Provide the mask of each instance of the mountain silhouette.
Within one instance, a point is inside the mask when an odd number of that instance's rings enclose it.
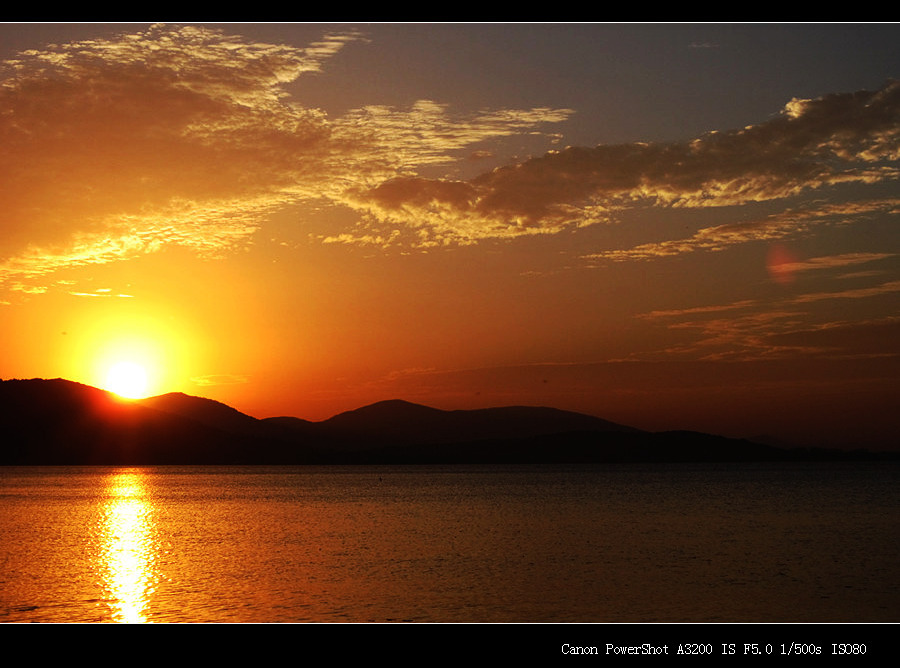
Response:
[[[240,446],[229,432],[193,419],[121,399],[108,392],[62,379],[46,380],[0,381],[0,421],[4,446],[0,458],[1,463],[46,464],[79,464],[188,463],[208,457],[221,458]]]
[[[544,407],[515,406],[470,410],[442,410],[399,400],[383,401],[316,422],[291,417],[255,418],[217,401],[174,392],[140,400],[126,400],[100,389],[62,379],[0,380],[0,464],[38,465],[287,464],[438,463],[567,463],[663,461],[767,461],[851,456],[834,451],[800,451],[696,432],[648,432],[579,413]]]
[[[355,440],[363,450],[374,445],[427,445],[482,441],[490,439],[518,439],[581,431],[635,433],[639,430],[609,422],[592,416],[550,408],[516,406],[486,409],[445,411],[400,400],[388,400],[339,414],[321,423],[322,429],[349,442]]]
[[[242,413],[231,407],[216,401],[175,392],[156,396],[138,401],[141,406],[152,408],[163,412],[180,416],[219,430],[230,433],[253,435],[259,430],[259,420]]]

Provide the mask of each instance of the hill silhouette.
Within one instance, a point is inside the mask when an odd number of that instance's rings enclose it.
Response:
[[[175,392],[156,396],[138,401],[141,406],[155,409],[159,411],[183,417],[224,432],[251,435],[255,434],[259,428],[259,421],[231,407],[216,401]]]
[[[228,432],[193,419],[121,399],[103,390],[64,380],[0,381],[0,417],[3,433],[2,463],[51,464],[187,463],[207,457],[220,457],[238,445]]]
[[[631,433],[637,430],[587,415],[550,408],[514,406],[485,409],[445,411],[400,400],[388,400],[342,413],[322,422],[320,428],[364,448],[376,443],[380,445],[423,445],[446,444],[497,439],[517,439],[581,431]]]
[[[0,424],[3,428],[0,464],[43,465],[107,464],[116,465],[191,464],[512,463],[632,462],[645,461],[755,461],[847,457],[851,454],[832,451],[801,451],[696,432],[651,433],[584,414],[544,407],[514,406],[472,410],[442,410],[399,400],[382,401],[317,422],[292,417],[254,418],[220,402],[179,393],[169,393],[142,400],[126,400],[100,389],[62,379],[0,380]]]

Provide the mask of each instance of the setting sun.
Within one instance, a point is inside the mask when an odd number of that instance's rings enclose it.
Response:
[[[189,389],[188,380],[191,376],[202,376],[209,358],[195,348],[197,336],[191,323],[175,307],[165,310],[132,299],[128,301],[91,301],[89,310],[81,317],[66,313],[65,317],[70,328],[62,338],[66,345],[63,349],[68,369],[57,375],[112,392],[129,399],[143,398],[172,391]]]
[[[136,399],[147,396],[148,383],[146,370],[140,365],[133,362],[120,362],[115,364],[110,368],[106,378],[105,388],[125,398]]]

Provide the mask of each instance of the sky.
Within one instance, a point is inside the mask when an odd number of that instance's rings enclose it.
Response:
[[[648,430],[691,429],[741,437],[765,436],[796,445],[900,447],[900,80],[900,27],[896,24],[796,24],[0,23],[0,378],[64,378],[113,390],[110,369],[125,362],[143,371],[146,395],[177,391],[221,401],[258,418],[289,415],[317,421],[379,400],[399,398],[444,409],[536,404],[580,411]]]

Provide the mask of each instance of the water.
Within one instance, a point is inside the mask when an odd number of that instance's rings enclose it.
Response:
[[[576,467],[167,467],[138,468],[68,467],[0,467],[0,622],[900,622],[900,493],[897,464],[779,464],[775,465],[631,465]]]

